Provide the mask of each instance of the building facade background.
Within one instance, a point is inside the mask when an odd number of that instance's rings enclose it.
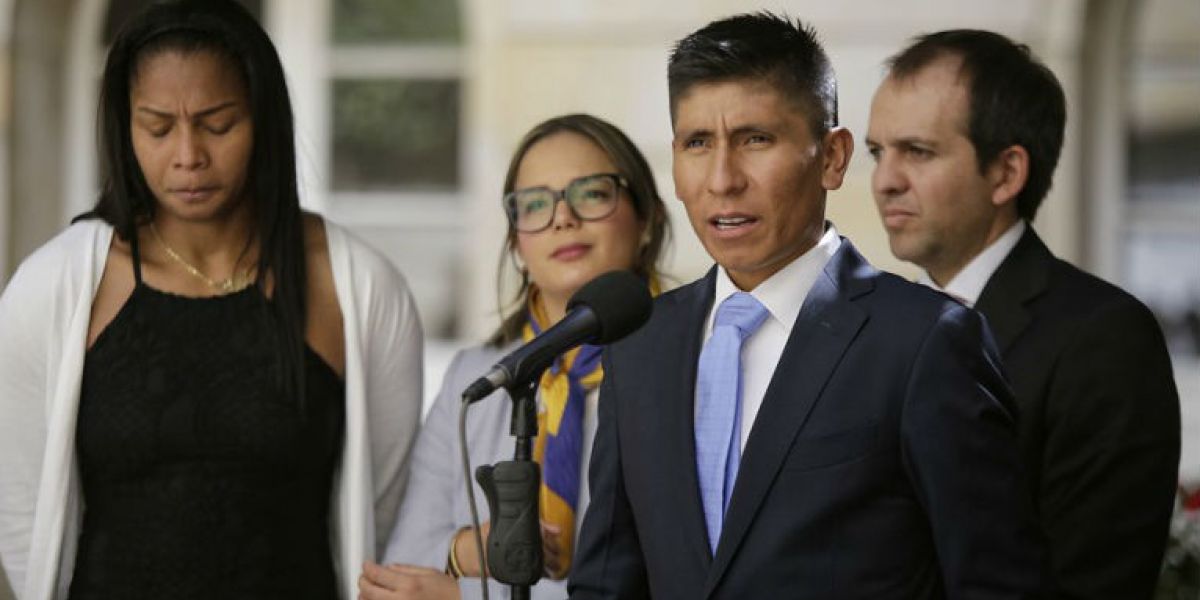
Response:
[[[549,116],[570,112],[591,112],[620,126],[646,152],[675,224],[665,272],[679,283],[698,277],[711,263],[692,233],[673,189],[665,70],[671,42],[711,20],[749,9],[730,0],[246,0],[274,39],[285,64],[296,117],[302,196],[305,206],[351,228],[392,259],[412,285],[429,338],[427,386],[433,394],[451,350],[486,336],[498,323],[497,266],[505,228],[499,193],[510,152],[526,129]],[[1183,477],[1200,481],[1200,166],[1200,4],[1192,0],[923,0],[775,1],[754,6],[803,18],[819,30],[839,76],[841,121],[855,133],[856,151],[844,187],[830,197],[829,215],[874,264],[912,277],[915,268],[892,258],[870,194],[871,160],[862,144],[871,97],[883,74],[882,62],[915,34],[957,26],[993,29],[1026,43],[1056,72],[1067,92],[1069,120],[1065,147],[1052,190],[1034,225],[1057,254],[1130,290],[1154,308],[1168,335],[1185,407]],[[98,83],[108,42],[125,17],[148,0],[0,0],[0,287],[24,257],[93,203],[97,189],[94,125]]]

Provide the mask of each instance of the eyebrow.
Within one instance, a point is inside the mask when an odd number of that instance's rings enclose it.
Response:
[[[864,141],[867,145],[885,146],[883,145],[902,146],[912,146],[916,145],[932,147],[937,147],[938,143],[934,140],[917,136],[903,136],[889,140],[882,141],[868,135]]]
[[[203,118],[236,106],[238,104],[234,101],[227,101],[212,107],[201,110],[193,114],[194,118]],[[168,119],[176,118],[174,113],[156,110],[152,108],[143,106],[139,106],[136,110],[140,113],[144,113],[161,118]]]
[[[919,145],[922,146],[935,147],[939,145],[935,140],[916,136],[904,136],[899,138],[894,142],[898,145],[909,146]]]
[[[712,135],[712,131],[710,129],[700,128],[693,128],[685,130],[681,129],[677,130],[674,136],[675,139],[685,139],[700,136],[707,136]]]
[[[735,137],[753,133],[758,133],[773,134],[776,130],[776,128],[757,123],[749,123],[732,129],[729,133],[731,137]],[[688,130],[681,130],[680,135],[674,136],[678,139],[688,139],[696,137],[710,137],[715,135],[714,130],[706,127],[701,127]]]
[[[533,190],[540,190],[545,189],[553,192],[558,191],[565,191],[565,188],[585,180],[606,176],[614,176],[620,179],[621,175],[614,170],[611,171],[599,171],[589,174],[579,176],[574,178],[567,182],[566,187],[561,188],[557,188],[547,185],[534,185],[522,187],[514,187],[513,193],[522,191]]]

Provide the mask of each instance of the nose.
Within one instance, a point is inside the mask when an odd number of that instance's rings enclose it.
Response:
[[[553,219],[552,223],[555,230],[562,229],[569,227],[580,227],[580,221],[571,208],[564,195],[560,194],[555,200]]]
[[[905,193],[908,188],[908,181],[903,171],[890,153],[880,151],[872,173],[872,189],[877,199],[884,199]]]
[[[713,152],[708,174],[707,183],[708,190],[712,195],[722,197],[735,196],[745,189],[746,180],[735,155],[726,145],[720,145]]]
[[[179,129],[179,138],[177,143],[174,163],[174,167],[190,170],[200,168],[207,164],[208,158],[207,151],[200,136],[193,127],[184,126]]]

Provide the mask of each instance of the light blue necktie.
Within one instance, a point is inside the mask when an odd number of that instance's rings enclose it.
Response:
[[[738,291],[721,303],[716,312],[712,335],[703,347],[699,361],[697,380],[697,410],[695,420],[695,436],[698,478],[711,552],[715,554],[722,527],[723,517],[734,486],[740,460],[741,403],[742,385],[740,352],[743,341],[760,327],[768,315],[767,309],[748,293]]]

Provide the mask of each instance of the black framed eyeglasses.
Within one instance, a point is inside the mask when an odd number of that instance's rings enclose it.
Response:
[[[574,216],[581,221],[593,221],[605,218],[614,212],[618,203],[621,188],[628,189],[628,182],[618,174],[602,173],[575,178],[563,190],[553,190],[547,187],[533,187],[516,190],[505,195],[503,201],[505,211],[513,227],[520,232],[531,233],[542,231],[552,224],[558,200],[565,201]]]

